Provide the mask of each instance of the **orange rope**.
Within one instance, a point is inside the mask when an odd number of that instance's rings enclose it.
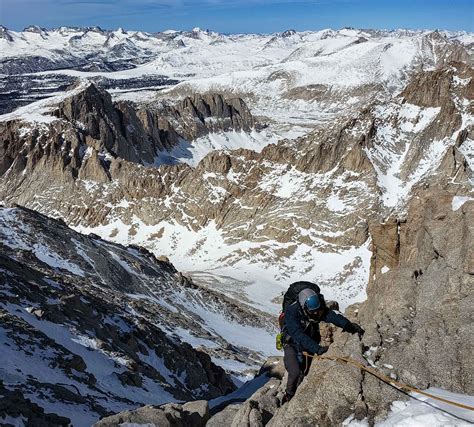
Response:
[[[389,383],[403,390],[407,390],[413,392],[415,392],[436,400],[465,409],[469,410],[474,411],[474,407],[457,402],[452,401],[426,392],[416,388],[403,383],[397,381],[383,374],[360,363],[353,359],[348,357],[330,356],[325,356],[311,355],[307,352],[303,352],[306,358],[310,357],[314,359],[337,361],[341,361],[354,366],[365,371],[374,376],[385,382]]]

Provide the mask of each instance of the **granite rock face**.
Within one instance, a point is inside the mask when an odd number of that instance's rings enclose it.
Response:
[[[98,169],[93,173],[83,173],[80,177],[102,182],[107,172],[107,167],[113,157],[139,164],[153,164],[157,155],[164,150],[170,150],[184,140],[190,141],[209,132],[237,130],[249,131],[257,124],[244,102],[237,98],[227,100],[220,95],[195,95],[193,99],[188,98],[174,105],[162,106],[150,106],[146,109],[136,109],[129,103],[122,101],[114,103],[109,93],[91,83],[82,83],[70,90],[70,95],[62,98],[46,110],[47,132],[43,126],[32,126],[31,132],[24,132],[24,123],[17,120],[2,122],[0,126],[2,161],[0,165],[0,173],[7,171],[14,163],[34,169],[38,164],[57,169],[56,174],[65,173],[76,178],[85,162],[95,151],[100,159],[93,159]]]
[[[192,97],[187,97],[180,101],[171,105],[166,104],[160,108],[160,113],[168,119],[181,137],[191,141],[212,132],[224,132],[233,130],[249,132],[257,124],[245,102],[239,98],[225,98],[220,94],[211,93],[209,94],[196,94]],[[153,109],[153,104],[148,106]]]
[[[287,380],[287,376],[283,361],[283,357],[277,356],[268,359],[262,366],[256,377],[244,386],[255,391],[250,394],[246,400],[242,400],[241,390],[237,390],[236,395],[231,394],[217,405],[212,407],[210,419],[205,414],[200,420],[206,420],[206,426],[211,427],[227,426],[232,427],[250,427],[272,425],[278,415],[284,412],[287,407],[281,404]],[[154,423],[156,418],[156,410],[161,417],[169,405],[162,406],[151,411],[147,406],[131,413],[124,412],[103,420],[106,424],[99,423],[98,425],[106,425],[111,420],[117,423],[126,422]],[[322,325],[321,332],[323,342],[327,345],[332,345],[336,328],[332,325]],[[252,381],[263,385],[255,390]],[[196,404],[193,402],[183,405],[183,409],[190,404]],[[176,425],[180,425],[179,417],[176,413],[178,420]],[[337,307],[333,304],[329,304],[336,309]],[[203,415],[207,412],[202,410]]]
[[[474,299],[472,266],[473,252],[472,244],[474,204],[471,199],[454,211],[453,198],[462,197],[442,188],[431,187],[419,191],[410,204],[405,220],[372,228],[372,271],[374,276],[368,288],[368,299],[363,303],[349,308],[346,315],[363,326],[366,332],[361,342],[355,337],[337,331],[327,355],[350,357],[363,364],[370,366],[400,381],[419,388],[438,387],[461,393],[472,394],[474,390],[472,350],[474,342],[471,332],[473,319],[469,316]],[[370,424],[382,419],[393,400],[401,400],[404,396],[389,386],[351,366],[331,361],[318,361],[312,365],[310,372],[291,401],[281,409],[275,411],[268,426],[302,426],[309,425],[332,426],[339,425],[350,416],[360,419],[367,418]]]

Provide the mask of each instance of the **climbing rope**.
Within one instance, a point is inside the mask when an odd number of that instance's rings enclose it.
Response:
[[[468,410],[474,411],[474,407],[457,402],[452,401],[426,392],[395,380],[373,369],[372,369],[353,359],[348,357],[330,356],[326,355],[324,356],[312,355],[306,352],[302,352],[305,357],[306,367],[308,367],[308,358],[311,358],[321,360],[327,360],[343,362],[356,367],[374,376],[384,382],[395,386],[400,389],[418,393],[433,399]]]

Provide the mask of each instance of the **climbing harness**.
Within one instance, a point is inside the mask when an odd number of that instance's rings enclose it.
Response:
[[[312,355],[306,352],[302,352],[305,357],[306,368],[308,366],[308,358],[323,360],[328,360],[342,362],[356,367],[374,376],[384,382],[392,385],[399,389],[418,393],[433,399],[468,410],[474,411],[474,407],[457,402],[452,401],[426,392],[395,380],[373,369],[372,369],[353,359],[348,357],[331,356],[325,355],[324,356]]]

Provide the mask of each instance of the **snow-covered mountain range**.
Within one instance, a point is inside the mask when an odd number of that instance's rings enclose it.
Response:
[[[295,60],[330,54],[330,52],[340,50],[355,42],[360,43],[370,40],[408,40],[429,34],[431,31],[419,31],[397,30],[392,31],[347,29],[298,32],[291,30],[280,33],[264,35],[253,34],[227,35],[197,28],[190,31],[169,31],[150,33],[141,31],[107,30],[97,27],[61,27],[53,29],[47,29],[36,26],[26,27],[22,32],[12,31],[1,25],[0,30],[0,46],[2,54],[2,71],[10,74],[66,68],[88,71],[118,71],[151,61],[150,67],[164,67],[163,71],[178,75],[207,73],[212,68],[217,75],[229,71],[247,70],[252,67],[268,65],[282,61],[290,62]],[[471,46],[474,40],[470,33],[442,31],[440,35],[450,41],[458,41],[463,44]],[[403,57],[408,59],[413,52],[405,51]],[[26,69],[15,68],[18,64],[26,65]],[[396,46],[392,53],[400,53]]]
[[[65,222],[74,232],[62,224],[58,228],[76,240],[62,248],[56,245],[51,221],[22,209],[2,210],[2,243],[13,262],[19,249],[32,268],[75,276],[64,280],[75,289],[87,278],[99,283],[97,293],[139,305],[151,323],[172,342],[186,342],[200,348],[229,373],[242,377],[273,351],[271,315],[278,311],[281,293],[292,281],[303,279],[319,282],[327,298],[338,300],[342,308],[367,299],[366,287],[395,267],[400,227],[407,219],[407,206],[428,188],[444,189],[452,200],[468,201],[473,198],[474,142],[474,71],[472,66],[473,34],[441,31],[385,31],[344,29],[257,35],[225,35],[207,31],[149,33],[65,27],[49,31],[33,26],[20,33],[0,28],[0,153],[0,201],[8,206],[17,204]],[[6,314],[45,332],[28,307],[44,311],[26,297]],[[186,279],[166,263],[170,275],[155,282],[145,270],[154,257],[167,257]],[[381,222],[391,230],[389,249],[372,240]],[[104,281],[91,253],[108,260]],[[126,284],[117,289],[116,272],[126,276]],[[41,302],[57,291],[44,286]],[[17,287],[26,290],[29,282],[17,277]],[[0,290],[13,299],[10,282]],[[27,224],[45,221],[47,231]],[[188,399],[200,396],[183,385]],[[177,384],[181,373],[173,371],[170,377]],[[185,316],[176,322],[176,306]],[[131,314],[120,308],[124,323]],[[173,328],[164,327],[164,319],[173,321]],[[146,256],[137,252],[137,247],[147,248]],[[85,329],[79,335],[95,340]]]
[[[222,43],[254,43],[254,58],[271,50],[272,65],[248,64],[240,53],[241,67],[250,66],[247,71],[220,72],[213,62],[226,60],[215,54],[217,35],[207,33],[194,39],[197,57],[182,52],[186,70],[193,71],[193,63],[204,65],[185,81],[167,89],[136,98],[136,92],[113,93],[113,98],[95,87],[101,83],[94,74],[70,91],[26,106],[0,117],[3,139],[11,141],[5,149],[1,183],[2,198],[63,218],[79,231],[95,233],[118,242],[143,245],[158,255],[167,255],[177,267],[205,283],[215,284],[230,277],[235,281],[231,292],[240,287],[254,306],[275,312],[279,306],[271,302],[290,281],[302,278],[321,282],[330,296],[340,300],[343,306],[364,299],[370,257],[368,235],[369,223],[403,210],[411,189],[424,179],[454,179],[463,182],[472,178],[471,104],[473,83],[468,51],[457,41],[439,33],[411,32],[382,33],[344,30],[274,36],[264,42],[263,36],[223,37]],[[161,59],[131,70],[136,75],[151,69],[167,72],[156,65]],[[183,65],[168,68],[168,77],[176,77]],[[241,50],[232,51],[235,60]],[[207,52],[208,63],[200,56]],[[280,137],[302,135],[296,139]],[[169,54],[181,55],[180,49]]]
[[[98,28],[61,28],[53,30],[31,27],[22,32],[15,32],[2,27],[0,34],[0,72],[10,76],[0,80],[0,84],[5,95],[31,100],[33,96],[48,95],[57,87],[72,81],[72,76],[91,76],[91,72],[105,80],[104,84],[116,91],[150,87],[153,91],[132,91],[131,97],[137,99],[156,94],[157,88],[181,81],[216,78],[195,83],[202,90],[212,88],[259,95],[252,106],[255,113],[265,115],[273,121],[291,122],[294,132],[300,130],[297,125],[304,126],[318,121],[331,113],[358,103],[357,91],[350,93],[346,90],[354,87],[383,85],[392,88],[399,88],[405,74],[415,67],[428,67],[449,59],[459,59],[461,46],[472,52],[473,35],[467,33],[417,31],[383,31],[344,29],[336,31],[329,29],[313,32],[288,32],[268,35],[226,35],[195,29],[189,32],[170,31],[152,34],[134,31],[105,31]],[[45,70],[45,73],[34,74],[33,80],[18,75]],[[316,107],[312,101],[325,97],[325,102]],[[363,95],[368,98],[374,95],[373,91]]]

